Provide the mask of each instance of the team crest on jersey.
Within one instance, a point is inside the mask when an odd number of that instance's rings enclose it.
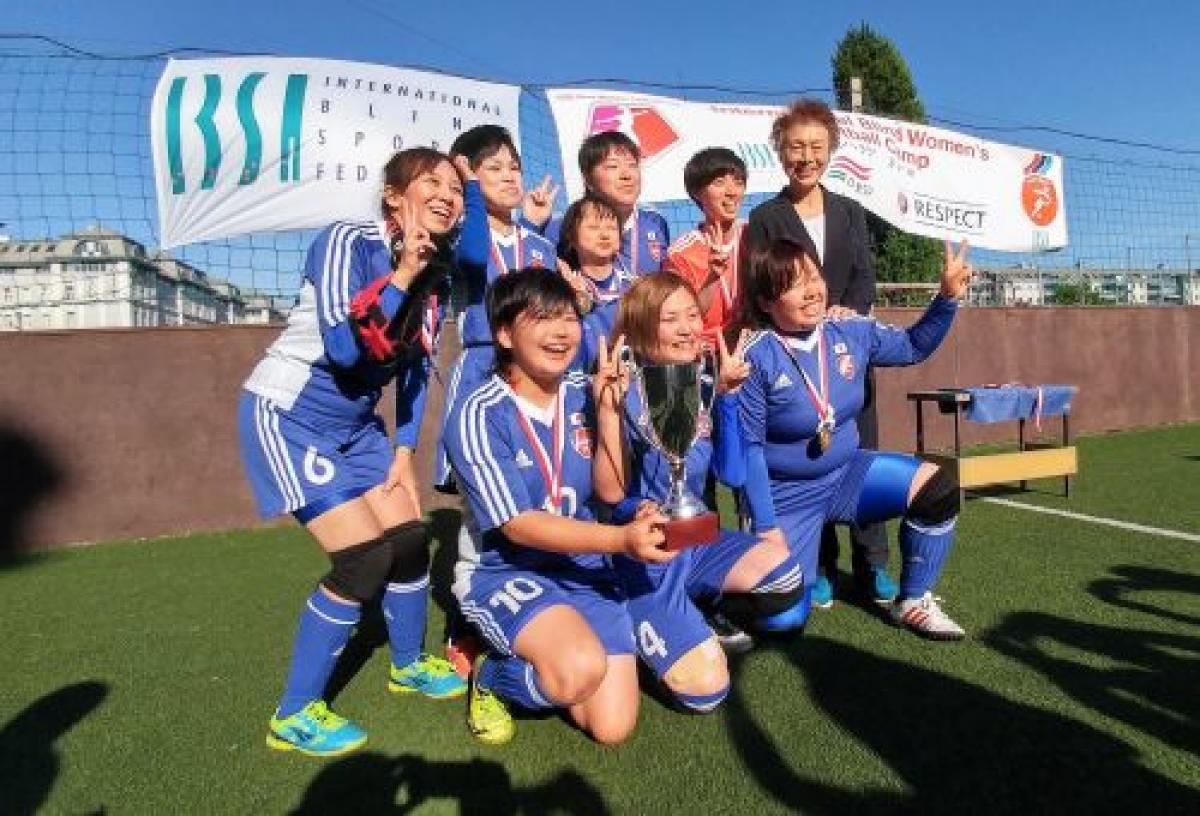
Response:
[[[848,353],[848,349],[847,344],[840,342],[834,344],[833,348],[834,354],[844,354]]]
[[[655,262],[661,262],[663,255],[663,244],[655,238],[655,234],[651,231],[647,236],[647,244],[649,253]]]
[[[786,373],[781,373],[773,385],[772,390],[779,390],[790,387],[794,384],[792,382]]]
[[[577,453],[583,458],[590,459],[592,455],[591,437],[587,428],[581,427],[574,429],[572,437],[573,445]]]
[[[838,370],[845,379],[850,380],[853,378],[856,370],[855,364],[852,356],[848,354],[842,354],[838,357],[837,364]]]
[[[572,427],[579,426],[584,424],[584,416],[582,412],[572,412],[569,417],[569,425]]]
[[[533,268],[545,268],[545,261],[544,254],[540,251],[536,249],[530,249],[530,255],[531,259],[528,265]]]

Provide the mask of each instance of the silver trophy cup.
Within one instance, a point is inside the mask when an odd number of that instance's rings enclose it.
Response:
[[[672,520],[666,527],[668,549],[715,542],[719,529],[718,517],[686,487],[686,456],[699,438],[702,421],[711,424],[712,399],[715,394],[715,365],[710,354],[700,361],[686,364],[640,364],[628,361],[631,383],[638,391],[647,419],[644,431],[650,444],[662,454],[670,468],[669,488],[660,510]]]

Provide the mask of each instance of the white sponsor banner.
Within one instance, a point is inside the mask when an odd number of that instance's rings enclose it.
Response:
[[[951,131],[855,113],[837,112],[841,143],[822,180],[829,189],[860,201],[865,207],[905,231],[935,238],[966,239],[979,248],[1022,252],[1061,248],[1067,244],[1062,158],[1056,155],[989,141]],[[559,135],[568,193],[577,198],[584,188],[574,157],[582,140],[593,133],[619,129],[637,140],[643,153],[643,199],[652,202],[686,200],[682,167],[697,150],[724,145],[742,156],[749,169],[749,193],[777,192],[787,181],[769,139],[770,125],[783,108],[772,106],[693,102],[650,95],[590,89],[552,89],[547,91]]]
[[[335,60],[264,57],[230,58],[169,61],[155,91],[151,113],[151,134],[157,190],[161,247],[168,248],[192,242],[263,231],[316,227],[340,219],[378,218],[383,166],[394,152],[419,145],[447,149],[457,134],[478,124],[502,124],[518,139],[519,87],[393,67]]]

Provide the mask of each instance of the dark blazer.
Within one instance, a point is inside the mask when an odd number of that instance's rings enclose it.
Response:
[[[828,290],[828,304],[851,307],[863,315],[869,313],[875,297],[876,275],[871,261],[870,240],[863,207],[856,201],[828,191],[822,186],[826,222],[823,273]],[[742,243],[743,253],[764,246],[775,240],[785,238],[807,246],[815,252],[815,244],[805,228],[785,188],[780,194],[754,208],[751,212]]]

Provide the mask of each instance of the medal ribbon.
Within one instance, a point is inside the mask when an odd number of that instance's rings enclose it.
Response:
[[[726,270],[726,274],[719,276],[719,280],[727,309],[731,311],[734,306],[738,282],[739,243],[744,224],[735,221],[735,225],[732,242],[729,246],[730,254],[730,259]],[[718,247],[710,246],[710,252]]]
[[[829,398],[828,377],[828,368],[826,358],[822,327],[818,326],[816,330],[817,336],[816,345],[820,386],[820,390],[817,389],[809,375],[801,366],[791,347],[785,339],[775,334],[791,361],[804,380],[808,397],[816,410],[819,420],[818,431],[826,423],[833,419],[833,411],[832,404]]]
[[[497,243],[495,233],[489,230],[489,234],[491,245],[492,258],[499,270],[499,275],[507,274],[510,270]],[[522,241],[519,226],[514,226],[514,268],[522,268]]]
[[[565,443],[565,432],[563,387],[561,384],[553,406],[553,418],[551,433],[553,449],[553,461],[547,452],[520,403],[517,403],[519,420],[522,431],[530,442],[550,500],[556,514],[561,513],[562,503],[562,460]]]
[[[639,222],[639,212],[635,206],[630,219],[632,223],[631,232],[630,264],[625,270],[628,276],[632,277],[636,277],[639,273],[638,263],[639,255],[640,233],[638,228]],[[620,258],[620,251],[618,251],[618,259],[621,260],[621,265],[625,266],[623,259]],[[623,228],[622,235],[626,232]]]

